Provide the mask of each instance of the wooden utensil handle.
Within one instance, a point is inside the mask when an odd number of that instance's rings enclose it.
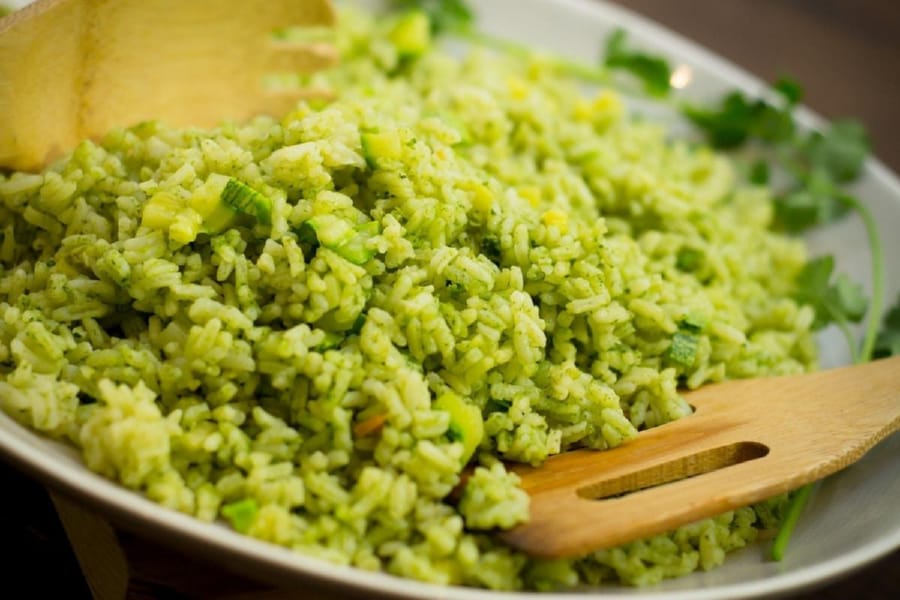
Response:
[[[78,141],[77,130],[79,104],[73,101],[82,73],[81,33],[85,26],[88,3],[75,0],[60,0],[34,3],[6,17],[0,25],[0,93],[0,163],[14,168],[35,169],[64,149],[73,147]]]

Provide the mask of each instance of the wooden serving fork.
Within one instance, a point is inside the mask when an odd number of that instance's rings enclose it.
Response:
[[[505,542],[536,557],[572,557],[659,533],[759,501],[821,479],[857,461],[877,443],[900,428],[900,356],[865,364],[794,376],[731,381],[707,386],[684,395],[695,414],[640,433],[637,438],[609,451],[577,450],[552,457],[539,467],[514,467],[531,499],[531,521],[501,534]]]
[[[0,20],[0,166],[27,170],[36,169],[75,146],[82,139],[103,135],[112,127],[132,125],[148,119],[160,119],[174,126],[212,126],[226,119],[241,120],[260,113],[281,114],[302,98],[324,92],[306,89],[272,91],[263,86],[263,77],[275,73],[316,71],[337,61],[336,48],[326,43],[295,43],[273,39],[272,32],[290,26],[332,26],[335,14],[329,0],[41,0]]]

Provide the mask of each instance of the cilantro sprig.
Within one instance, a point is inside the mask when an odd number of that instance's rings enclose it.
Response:
[[[772,87],[779,95],[781,102],[772,103],[760,98],[752,98],[738,91],[731,92],[721,99],[718,106],[685,105],[681,111],[696,126],[705,133],[709,142],[713,147],[724,150],[737,148],[753,138],[768,143],[778,143],[787,141],[795,134],[795,128],[792,111],[802,98],[802,88],[792,79],[782,78]]]
[[[815,312],[815,317],[812,325],[813,329],[819,329],[831,323],[837,324],[852,342],[853,335],[849,328],[849,322],[857,323],[865,316],[868,306],[868,300],[861,287],[842,273],[833,278],[834,259],[830,254],[808,262],[796,280],[797,290],[795,297],[800,303],[812,306]],[[854,351],[854,360],[858,357]]]
[[[630,49],[626,45],[627,33],[622,29],[616,29],[608,38],[605,46],[604,63],[606,67],[627,71],[642,82],[645,90],[650,96],[661,97],[666,96],[671,90],[670,81],[672,70],[668,62],[664,59],[655,55]]]

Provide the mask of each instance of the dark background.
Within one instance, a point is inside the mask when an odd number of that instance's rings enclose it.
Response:
[[[806,89],[805,103],[827,118],[858,116],[867,126],[873,139],[876,155],[896,171],[900,170],[900,0],[622,0],[618,2],[646,15],[713,50],[770,82],[787,73],[802,82]],[[0,529],[3,541],[3,597],[62,598],[77,600],[91,596],[44,489],[7,465],[0,463]],[[197,584],[210,595],[237,594],[249,598],[266,589],[253,583],[131,537],[123,535],[122,544],[131,562],[133,577],[130,598],[181,598],[202,596]],[[900,596],[900,552],[896,552],[846,579],[798,598],[876,600]],[[182,577],[173,582],[171,562],[178,561]]]

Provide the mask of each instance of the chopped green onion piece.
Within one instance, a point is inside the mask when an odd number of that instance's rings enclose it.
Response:
[[[234,529],[241,533],[246,533],[254,522],[259,510],[258,502],[252,498],[245,498],[245,499],[221,506],[221,513],[231,524]]]

